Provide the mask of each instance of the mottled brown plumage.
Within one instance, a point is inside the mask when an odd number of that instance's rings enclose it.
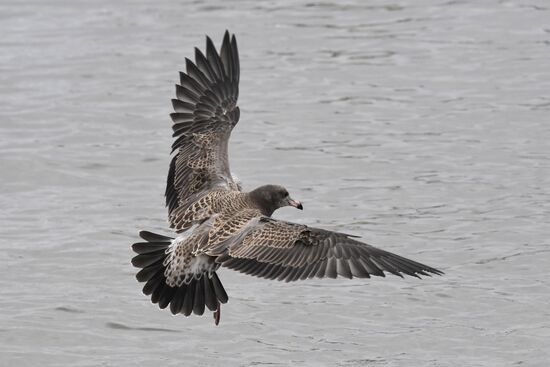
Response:
[[[357,241],[353,236],[270,218],[274,211],[283,206],[292,206],[302,210],[302,204],[292,199],[284,187],[275,185],[265,185],[249,192],[242,192],[230,173],[227,153],[228,139],[239,118],[238,98],[239,60],[235,37],[226,32],[219,55],[211,40],[207,37],[206,56],[195,48],[195,64],[186,58],[186,73],[180,73],[180,84],[176,86],[176,99],[172,100],[175,112],[171,114],[175,140],[173,147],[175,154],[171,162],[167,181],[166,196],[170,225],[179,235],[176,239],[141,231],[140,236],[147,241],[134,244],[132,249],[138,254],[131,260],[135,266],[142,268],[135,277],[141,282],[145,282],[143,292],[162,308],[169,307],[173,314],[203,314],[205,307],[215,311],[216,325],[219,320],[220,304],[227,302],[228,297],[216,273],[220,266],[263,278],[291,281],[317,277],[368,278],[372,275],[383,276],[387,272],[400,276],[404,274],[415,276],[443,273],[439,270]]]
[[[179,232],[186,230],[195,224],[200,223],[209,218],[213,215],[219,213],[233,214],[249,207],[247,194],[231,190],[215,189],[205,193],[201,196],[195,196],[193,203],[187,203],[174,211],[170,218],[171,224],[174,229]]]

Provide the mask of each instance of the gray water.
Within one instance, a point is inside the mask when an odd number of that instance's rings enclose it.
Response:
[[[543,1],[380,1],[218,2],[81,2],[45,1],[0,3],[0,239],[0,366],[318,366],[546,366],[550,357],[550,282],[549,278],[550,150],[550,3]],[[232,168],[249,189],[264,183],[283,183],[294,197],[304,202],[303,213],[289,208],[278,211],[277,217],[362,236],[364,241],[444,270],[445,276],[425,279],[313,280],[289,284],[265,281],[223,269],[219,274],[231,298],[222,310],[222,323],[216,328],[209,313],[202,317],[173,316],[151,304],[134,278],[130,248],[141,228],[168,234],[163,194],[171,141],[169,111],[178,72],[194,46],[204,47],[204,34],[210,34],[218,46],[226,27],[237,34],[241,56],[241,120],[233,134],[230,149]]]

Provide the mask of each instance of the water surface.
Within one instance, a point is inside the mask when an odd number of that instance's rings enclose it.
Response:
[[[179,2],[142,1],[82,3],[53,1],[0,3],[0,100],[0,239],[0,366],[252,366],[256,365],[335,366],[545,366],[550,358],[550,295],[549,266],[550,162],[548,153],[550,100],[550,10],[545,2],[515,1],[361,1]],[[178,72],[196,44],[204,48],[204,34],[210,34],[219,46],[225,28],[237,34],[241,55],[241,120],[231,139],[231,167],[249,189],[264,183],[282,183],[307,209],[301,212],[288,208],[277,212],[277,217],[360,235],[367,242],[445,270],[446,276],[428,279],[314,280],[290,284],[271,282],[224,270],[219,274],[230,296],[218,328],[210,317],[175,317],[151,304],[134,278],[130,247],[141,228],[168,234],[163,197],[171,140],[169,112]]]

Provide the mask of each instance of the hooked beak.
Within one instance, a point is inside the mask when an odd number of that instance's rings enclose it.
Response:
[[[289,205],[298,209],[303,210],[303,206],[302,206],[301,202],[297,201],[293,199],[289,199],[288,203]]]

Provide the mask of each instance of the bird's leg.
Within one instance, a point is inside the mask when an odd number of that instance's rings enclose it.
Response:
[[[221,315],[221,305],[219,301],[217,301],[217,308],[213,315],[215,322],[216,327],[219,323]]]

